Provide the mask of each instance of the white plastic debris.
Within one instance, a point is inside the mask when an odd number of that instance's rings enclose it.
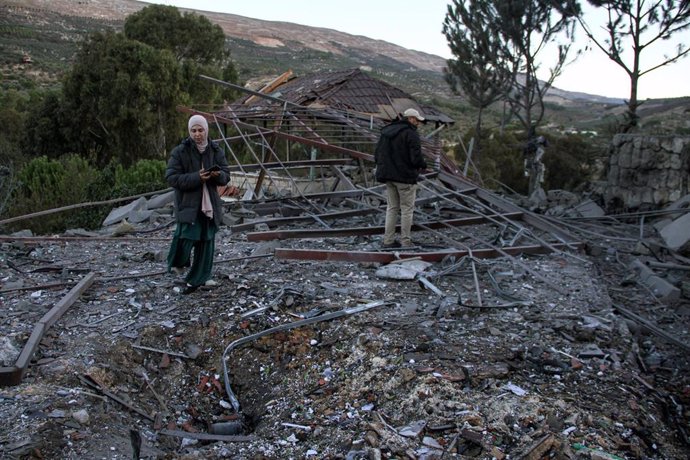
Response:
[[[400,428],[398,428],[398,432],[401,436],[413,438],[418,436],[422,432],[426,425],[426,421],[422,420],[418,420],[412,422],[409,424]]]
[[[420,260],[409,260],[397,263],[393,263],[379,267],[376,272],[376,277],[403,280],[413,280],[419,274],[423,272],[433,264]]]
[[[514,394],[518,396],[523,396],[527,394],[526,390],[516,385],[511,382],[509,382],[509,383],[505,385],[505,388],[510,391]]]

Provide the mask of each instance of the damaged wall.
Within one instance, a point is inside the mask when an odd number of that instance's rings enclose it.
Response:
[[[688,193],[688,188],[690,145],[690,136],[656,136],[629,134],[619,134],[613,137],[610,149],[606,186],[604,195],[607,208],[616,208],[651,209],[660,207],[676,200]]]

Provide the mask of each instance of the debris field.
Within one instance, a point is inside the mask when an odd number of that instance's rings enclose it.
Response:
[[[272,107],[234,106],[224,112],[205,114],[212,123],[224,126],[222,141],[234,161],[235,181],[225,191],[226,219],[218,234],[213,283],[185,296],[180,275],[165,271],[174,222],[170,191],[136,198],[113,210],[100,231],[71,230],[59,235],[32,235],[29,230],[0,236],[0,354],[0,416],[7,421],[0,433],[2,458],[289,459],[688,459],[690,407],[687,259],[667,247],[651,225],[640,226],[637,216],[582,215],[584,199],[551,201],[539,213],[527,209],[523,198],[491,192],[466,178],[442,152],[433,132],[425,137],[424,152],[437,165],[421,176],[413,233],[415,247],[403,250],[381,248],[385,208],[385,188],[373,181],[371,162],[376,129],[372,119],[350,117],[331,109],[294,106],[269,98]],[[307,157],[285,157],[282,145],[300,146]],[[310,148],[330,154],[317,159]]]

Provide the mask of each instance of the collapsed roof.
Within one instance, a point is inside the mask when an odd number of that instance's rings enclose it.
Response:
[[[233,231],[251,230],[262,224],[270,229],[301,222],[314,223],[318,228],[248,234],[249,239],[280,239],[349,234],[383,234],[379,220],[385,211],[384,186],[375,184],[373,152],[381,128],[412,102],[429,119],[436,118],[432,132],[429,123],[421,128],[422,150],[431,168],[422,178],[417,203],[418,224],[414,228],[442,241],[446,249],[416,256],[429,260],[439,260],[449,254],[496,257],[527,252],[551,252],[560,248],[577,248],[581,244],[566,231],[478,186],[463,175],[453,160],[443,151],[439,134],[452,120],[434,108],[417,104],[409,95],[356,69],[347,71],[322,72],[291,80],[289,71],[257,92],[207,77],[202,78],[240,89],[247,94],[213,114],[193,111],[205,115],[221,135],[218,140],[228,150],[233,176],[230,184],[243,192],[242,207],[260,217],[229,223]],[[277,257],[348,259],[390,261],[390,254],[356,254],[350,251],[343,254],[279,250]],[[502,243],[494,245],[495,234],[488,240],[464,233],[459,227],[487,222],[500,228]],[[367,215],[375,219],[358,228],[343,228],[335,222],[347,217]],[[450,229],[450,235],[438,232]]]
[[[296,78],[289,70],[264,86],[260,91],[273,98],[261,98],[249,93],[232,106],[253,109],[280,104],[276,99],[300,106],[316,109],[321,108],[330,108],[349,113],[362,115],[366,117],[372,116],[384,121],[392,121],[408,108],[415,108],[428,120],[436,123],[453,124],[455,120],[433,107],[420,103],[411,96],[400,89],[373,77],[359,69],[318,72]]]

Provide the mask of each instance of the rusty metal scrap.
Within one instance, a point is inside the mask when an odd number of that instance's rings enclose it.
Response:
[[[685,343],[664,331],[648,320],[620,305],[614,305],[614,308],[624,316],[635,321],[648,329],[656,335],[664,339],[670,343],[679,347],[687,351],[690,351],[690,344]]]
[[[376,252],[331,250],[276,248],[274,254],[276,258],[281,259],[336,261],[389,263],[396,260],[396,254],[388,252]],[[478,258],[494,258],[505,254],[513,256],[523,254],[546,254],[551,252],[542,246],[536,245],[505,248],[500,252],[492,248],[469,250],[447,250],[431,252],[405,252],[404,250],[396,251],[400,257],[418,257],[422,260],[430,262],[439,262],[450,256],[459,258],[471,255]],[[563,244],[554,244],[555,248],[565,248],[571,246]]]

